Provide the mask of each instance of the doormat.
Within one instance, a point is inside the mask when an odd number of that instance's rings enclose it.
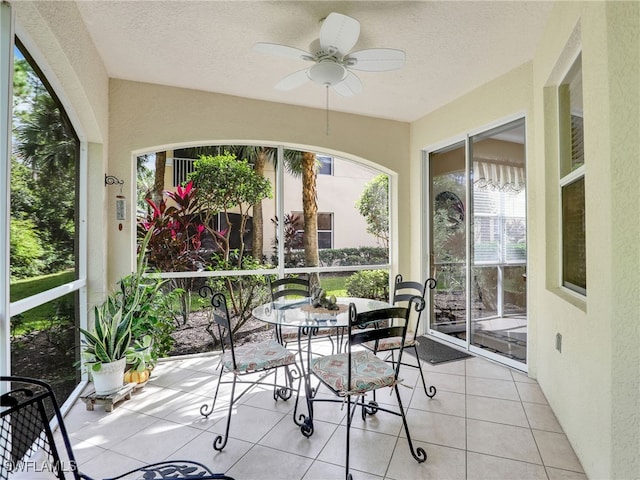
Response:
[[[417,343],[416,348],[420,359],[433,365],[468,358],[472,356],[460,350],[455,349],[436,341],[432,340],[425,336],[420,336],[416,338]],[[409,349],[405,349],[405,353],[408,353],[412,355],[416,352],[410,347]]]

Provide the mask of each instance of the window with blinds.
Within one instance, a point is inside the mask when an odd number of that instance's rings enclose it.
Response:
[[[491,264],[522,263],[526,262],[526,194],[524,189],[516,193],[497,190],[486,190],[475,187],[473,199],[474,222],[473,229],[474,240],[473,251],[475,264]]]
[[[579,56],[558,89],[560,152],[560,172],[561,208],[562,286],[582,295],[586,295],[586,251],[585,206],[585,169],[582,82],[581,57]]]

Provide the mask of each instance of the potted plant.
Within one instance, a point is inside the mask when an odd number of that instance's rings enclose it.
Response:
[[[155,365],[156,361],[153,354],[153,340],[151,335],[144,335],[141,340],[136,340],[133,348],[127,353],[126,360],[127,370],[124,375],[124,383],[135,383],[139,384],[144,383],[148,380],[151,371]]]
[[[95,390],[98,395],[106,395],[117,391],[123,384],[123,377],[127,355],[132,349],[131,344],[132,338],[131,329],[134,309],[128,307],[114,295],[110,295],[104,303],[94,307],[95,318],[93,331],[79,328],[84,337],[82,341],[83,347],[82,357],[85,365],[91,372]],[[137,304],[137,295],[128,303]]]
[[[173,330],[171,320],[166,314],[169,304],[174,297],[172,294],[163,292],[162,288],[166,281],[156,276],[146,276],[147,265],[145,257],[145,252],[154,230],[149,228],[142,242],[138,256],[136,271],[121,278],[116,292],[110,294],[104,304],[94,307],[95,321],[93,330],[79,329],[84,334],[82,355],[85,365],[92,374],[95,389],[98,394],[112,393],[122,386],[123,382],[130,383],[130,379],[124,380],[125,367],[128,363],[133,371],[138,373],[136,383],[147,380],[140,380],[141,376],[146,376],[160,356],[165,355],[172,345],[171,331]],[[108,372],[113,374],[113,382],[103,387],[103,375]]]

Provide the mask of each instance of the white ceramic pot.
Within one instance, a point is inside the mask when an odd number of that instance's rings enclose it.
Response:
[[[124,371],[126,364],[126,358],[123,358],[114,362],[102,364],[99,371],[92,371],[93,382],[96,394],[101,395],[107,395],[115,392],[123,386],[123,381]]]

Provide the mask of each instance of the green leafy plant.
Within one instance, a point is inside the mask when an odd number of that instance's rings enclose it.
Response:
[[[99,371],[103,363],[111,363],[126,357],[131,350],[131,342],[132,338],[131,329],[133,314],[133,310],[125,308],[125,304],[117,300],[114,296],[110,296],[103,304],[94,307],[95,320],[94,325],[94,332],[80,327],[80,332],[84,335],[83,344],[83,357],[86,366],[95,371]]]
[[[389,177],[385,174],[380,174],[367,183],[364,189],[361,197],[356,203],[359,212],[365,219],[367,223],[367,232],[375,236],[380,242],[384,248],[388,248],[389,238],[389,216],[388,205]]]
[[[135,341],[133,348],[129,349],[126,355],[127,363],[130,367],[132,369],[138,372],[143,372],[144,370],[153,368],[156,364],[157,358],[154,358],[152,351],[153,343],[152,335],[145,335],[140,339]]]
[[[345,283],[348,296],[367,298],[384,301],[388,301],[389,295],[388,287],[389,283],[389,279],[388,272],[384,270],[372,270],[368,271],[360,271],[355,273],[348,278]]]
[[[154,361],[167,354],[173,348],[174,340],[171,335],[175,328],[171,312],[172,306],[179,293],[174,290],[167,291],[168,281],[147,272],[147,260],[145,253],[156,232],[152,226],[146,233],[142,241],[138,255],[136,271],[122,278],[119,283],[120,288],[116,296],[118,301],[122,302],[128,310],[132,310],[132,341],[137,342],[143,342],[146,335],[150,336],[150,346],[149,351]]]

